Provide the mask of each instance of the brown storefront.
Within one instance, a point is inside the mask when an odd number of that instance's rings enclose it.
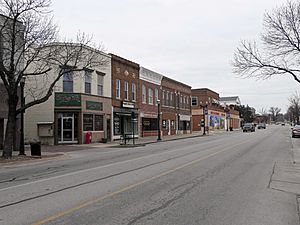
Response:
[[[55,116],[54,131],[55,144],[68,144],[77,143],[81,144],[86,142],[86,136],[89,131],[92,135],[92,142],[105,142],[111,140],[111,99],[106,97],[96,96],[79,93],[55,93],[55,108],[54,112]]]

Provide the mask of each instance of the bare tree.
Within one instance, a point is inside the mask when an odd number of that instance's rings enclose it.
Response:
[[[298,92],[296,92],[288,99],[290,104],[288,109],[288,113],[292,122],[297,123],[295,124],[300,124],[299,118],[300,108],[300,96]]]
[[[2,14],[0,24],[0,76],[7,92],[8,118],[4,144],[3,157],[7,158],[12,156],[16,126],[16,116],[28,108],[46,101],[49,99],[58,80],[66,73],[70,71],[78,71],[95,66],[107,63],[98,57],[97,51],[101,50],[101,46],[91,48],[91,38],[84,35],[79,35],[75,41],[62,42],[58,42],[57,35],[57,27],[53,24],[49,9],[52,0],[0,0],[0,13]],[[43,90],[37,94],[38,86],[36,90],[32,89],[27,91],[35,96],[32,101],[26,103],[23,107],[18,104],[19,100],[18,93],[19,85],[22,78],[47,77],[49,72],[55,68],[59,68],[55,76],[51,78]]]
[[[272,119],[272,120],[276,122],[279,115],[281,111],[281,109],[277,107],[270,107],[269,112],[271,113]]]
[[[264,107],[260,109],[259,112],[259,113],[262,117],[262,122],[263,122],[267,123],[269,120],[269,115],[266,108],[265,109]]]
[[[248,41],[242,41],[240,46],[236,50],[234,54],[233,65],[233,72],[247,78],[253,77],[260,79],[267,79],[275,75],[290,75],[295,81],[300,83],[300,69],[299,65],[300,55],[300,1],[293,2],[289,1],[280,8],[274,9],[272,13],[266,13],[263,22],[264,32],[261,39],[262,45],[260,49],[254,40],[254,42]]]

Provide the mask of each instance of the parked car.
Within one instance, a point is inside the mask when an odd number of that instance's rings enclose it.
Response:
[[[266,124],[264,123],[259,123],[257,128],[260,129],[266,129]]]
[[[250,131],[251,132],[255,132],[255,126],[251,123],[245,123],[243,127],[243,132],[247,132]]]
[[[295,125],[292,129],[292,138],[299,136],[300,136],[300,125]]]

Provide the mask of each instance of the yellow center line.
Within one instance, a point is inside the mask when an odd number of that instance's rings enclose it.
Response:
[[[123,188],[105,195],[101,197],[91,200],[79,205],[51,216],[42,220],[36,222],[31,225],[41,225],[54,220],[72,213],[81,209],[92,205],[96,203],[98,203],[106,199],[127,191],[131,189],[146,183],[150,181],[154,180],[179,170],[204,160],[233,148],[251,141],[246,141],[246,142],[233,145],[224,149],[197,159],[184,164],[152,177],[146,179]]]

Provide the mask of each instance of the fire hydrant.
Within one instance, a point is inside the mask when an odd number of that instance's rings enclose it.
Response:
[[[92,141],[92,134],[90,131],[86,133],[85,142],[85,144],[90,144]]]

